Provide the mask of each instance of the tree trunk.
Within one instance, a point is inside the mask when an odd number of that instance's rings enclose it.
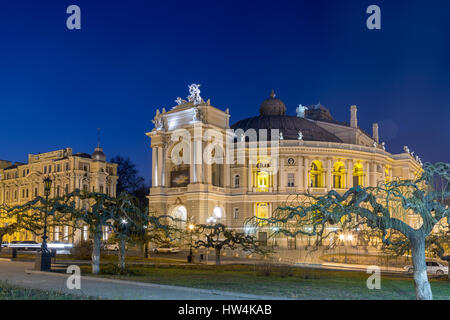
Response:
[[[425,252],[425,239],[410,238],[411,246],[412,259],[414,271],[414,277],[416,293],[416,300],[432,300],[433,298],[430,284],[428,280],[426,263]]]
[[[217,247],[215,248],[216,258],[216,265],[220,265],[221,263],[220,253],[221,249]]]
[[[94,274],[98,274],[100,270],[100,250],[102,233],[97,230],[93,236],[93,246],[91,259],[92,269],[92,273]],[[101,231],[101,226],[100,229]]]
[[[144,258],[147,259],[149,258],[149,247],[148,242],[145,242],[144,245]]]
[[[125,269],[125,265],[126,247],[126,240],[122,238],[119,241],[119,266],[121,269]]]

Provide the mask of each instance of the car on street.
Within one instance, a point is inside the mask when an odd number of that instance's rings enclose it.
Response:
[[[430,274],[439,275],[443,275],[448,273],[448,266],[446,266],[439,262],[435,261],[426,261],[427,269],[427,273]],[[414,268],[412,265],[408,265],[403,268],[409,273],[411,274],[414,272]]]
[[[156,253],[179,253],[181,251],[180,248],[176,247],[173,247],[168,245],[164,245],[153,249],[153,252]]]

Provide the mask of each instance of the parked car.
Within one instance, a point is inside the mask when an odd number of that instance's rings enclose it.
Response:
[[[448,266],[446,266],[439,262],[435,261],[426,261],[427,269],[427,273],[432,274],[439,275],[443,275],[448,273]],[[409,265],[404,267],[404,268],[407,272],[411,274],[414,272],[414,267],[411,265]]]
[[[102,247],[104,249],[102,250],[118,251],[119,249],[119,244],[117,243],[104,243]]]
[[[180,248],[176,247],[172,247],[168,245],[163,245],[163,246],[155,248],[153,250],[154,253],[177,253],[181,251]]]

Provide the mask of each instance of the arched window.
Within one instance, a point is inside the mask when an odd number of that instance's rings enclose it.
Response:
[[[354,165],[353,172],[353,187],[359,186],[363,186],[364,178],[364,174],[363,167],[361,163],[357,163]]]
[[[181,229],[185,227],[187,219],[187,211],[186,207],[182,205],[178,205],[172,210],[172,214],[170,215],[174,218],[177,219],[176,223],[177,227]]]
[[[213,216],[217,222],[223,221],[225,217],[224,215],[224,211],[221,207],[217,206],[213,208]]]
[[[262,192],[267,192],[271,186],[271,176],[270,178],[271,172],[270,163],[267,161],[259,161],[256,166],[257,167],[256,174],[256,181],[257,191]]]
[[[239,188],[240,186],[240,177],[239,175],[235,175],[234,178],[234,186],[235,188]]]
[[[391,178],[389,173],[390,171],[389,169],[391,168],[388,166],[386,166],[385,169],[385,183],[387,183],[391,181]]]
[[[319,188],[323,187],[323,167],[321,162],[317,160],[312,162],[310,170],[310,176],[311,180],[310,187],[315,188]]]
[[[345,173],[344,164],[341,162],[337,162],[334,164],[333,173],[333,188],[340,189],[344,189],[345,187],[344,180],[345,182]]]

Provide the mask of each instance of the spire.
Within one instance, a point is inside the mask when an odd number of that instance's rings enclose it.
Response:
[[[98,144],[97,146],[99,149],[100,145],[100,128],[97,128],[97,140]]]
[[[276,96],[276,95],[273,89],[272,90],[270,96],[271,98],[275,98]]]

